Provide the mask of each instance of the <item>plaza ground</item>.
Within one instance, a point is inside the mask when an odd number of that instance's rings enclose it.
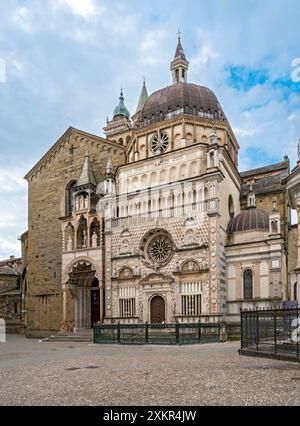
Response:
[[[0,345],[0,405],[216,405],[300,405],[300,365],[296,363],[241,356],[237,354],[239,342],[219,343],[176,347],[142,346],[92,345],[86,343],[44,342],[19,336],[8,336],[8,342]]]

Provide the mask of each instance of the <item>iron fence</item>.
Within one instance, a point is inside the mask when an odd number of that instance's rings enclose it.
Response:
[[[102,324],[94,326],[94,343],[107,344],[131,344],[135,345],[142,344],[176,345],[191,344],[214,342],[220,342],[221,328],[220,323],[198,323],[184,323],[162,324],[119,324]]]
[[[299,312],[299,308],[285,309],[276,309],[241,311],[241,352],[245,353],[246,351],[276,355],[284,355],[299,358],[300,323]]]

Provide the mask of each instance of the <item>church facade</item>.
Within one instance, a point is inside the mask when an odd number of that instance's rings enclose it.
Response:
[[[298,298],[297,261],[298,229],[291,226],[290,209],[296,205],[289,189],[290,165],[287,156],[278,164],[242,173],[238,169],[239,143],[214,93],[206,87],[188,83],[188,63],[179,38],[171,69],[173,84],[155,92],[149,97],[144,82],[135,115],[131,116],[125,105],[122,91],[112,119],[104,126],[105,139],[70,127],[26,176],[29,187],[28,261],[25,311],[27,336],[46,336],[58,330],[78,330],[92,327],[97,323],[128,323],[149,322],[153,323],[239,321],[240,308],[281,306],[283,300]]]

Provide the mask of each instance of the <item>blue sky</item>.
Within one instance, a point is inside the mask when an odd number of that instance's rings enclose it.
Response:
[[[228,118],[241,146],[240,155],[240,169],[243,170],[281,160],[286,152],[294,165],[296,158],[296,143],[300,136],[300,83],[292,80],[292,61],[300,56],[300,4],[298,0],[246,0],[242,1],[162,0],[145,1],[141,0],[0,0],[0,145],[0,259],[20,252],[17,237],[27,228],[27,185],[23,178],[26,173],[70,125],[100,135],[106,120],[117,103],[120,89],[123,85],[126,105],[133,114],[135,110],[144,75],[149,93],[171,83],[169,64],[175,52],[177,27],[181,27],[183,48],[190,62],[189,81],[204,85],[214,90]],[[3,62],[6,70],[6,81],[3,82]]]

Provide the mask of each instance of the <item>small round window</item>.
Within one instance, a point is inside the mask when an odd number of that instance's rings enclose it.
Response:
[[[167,149],[169,145],[169,138],[167,134],[159,132],[151,139],[150,148],[153,154],[158,155],[164,153]]]

